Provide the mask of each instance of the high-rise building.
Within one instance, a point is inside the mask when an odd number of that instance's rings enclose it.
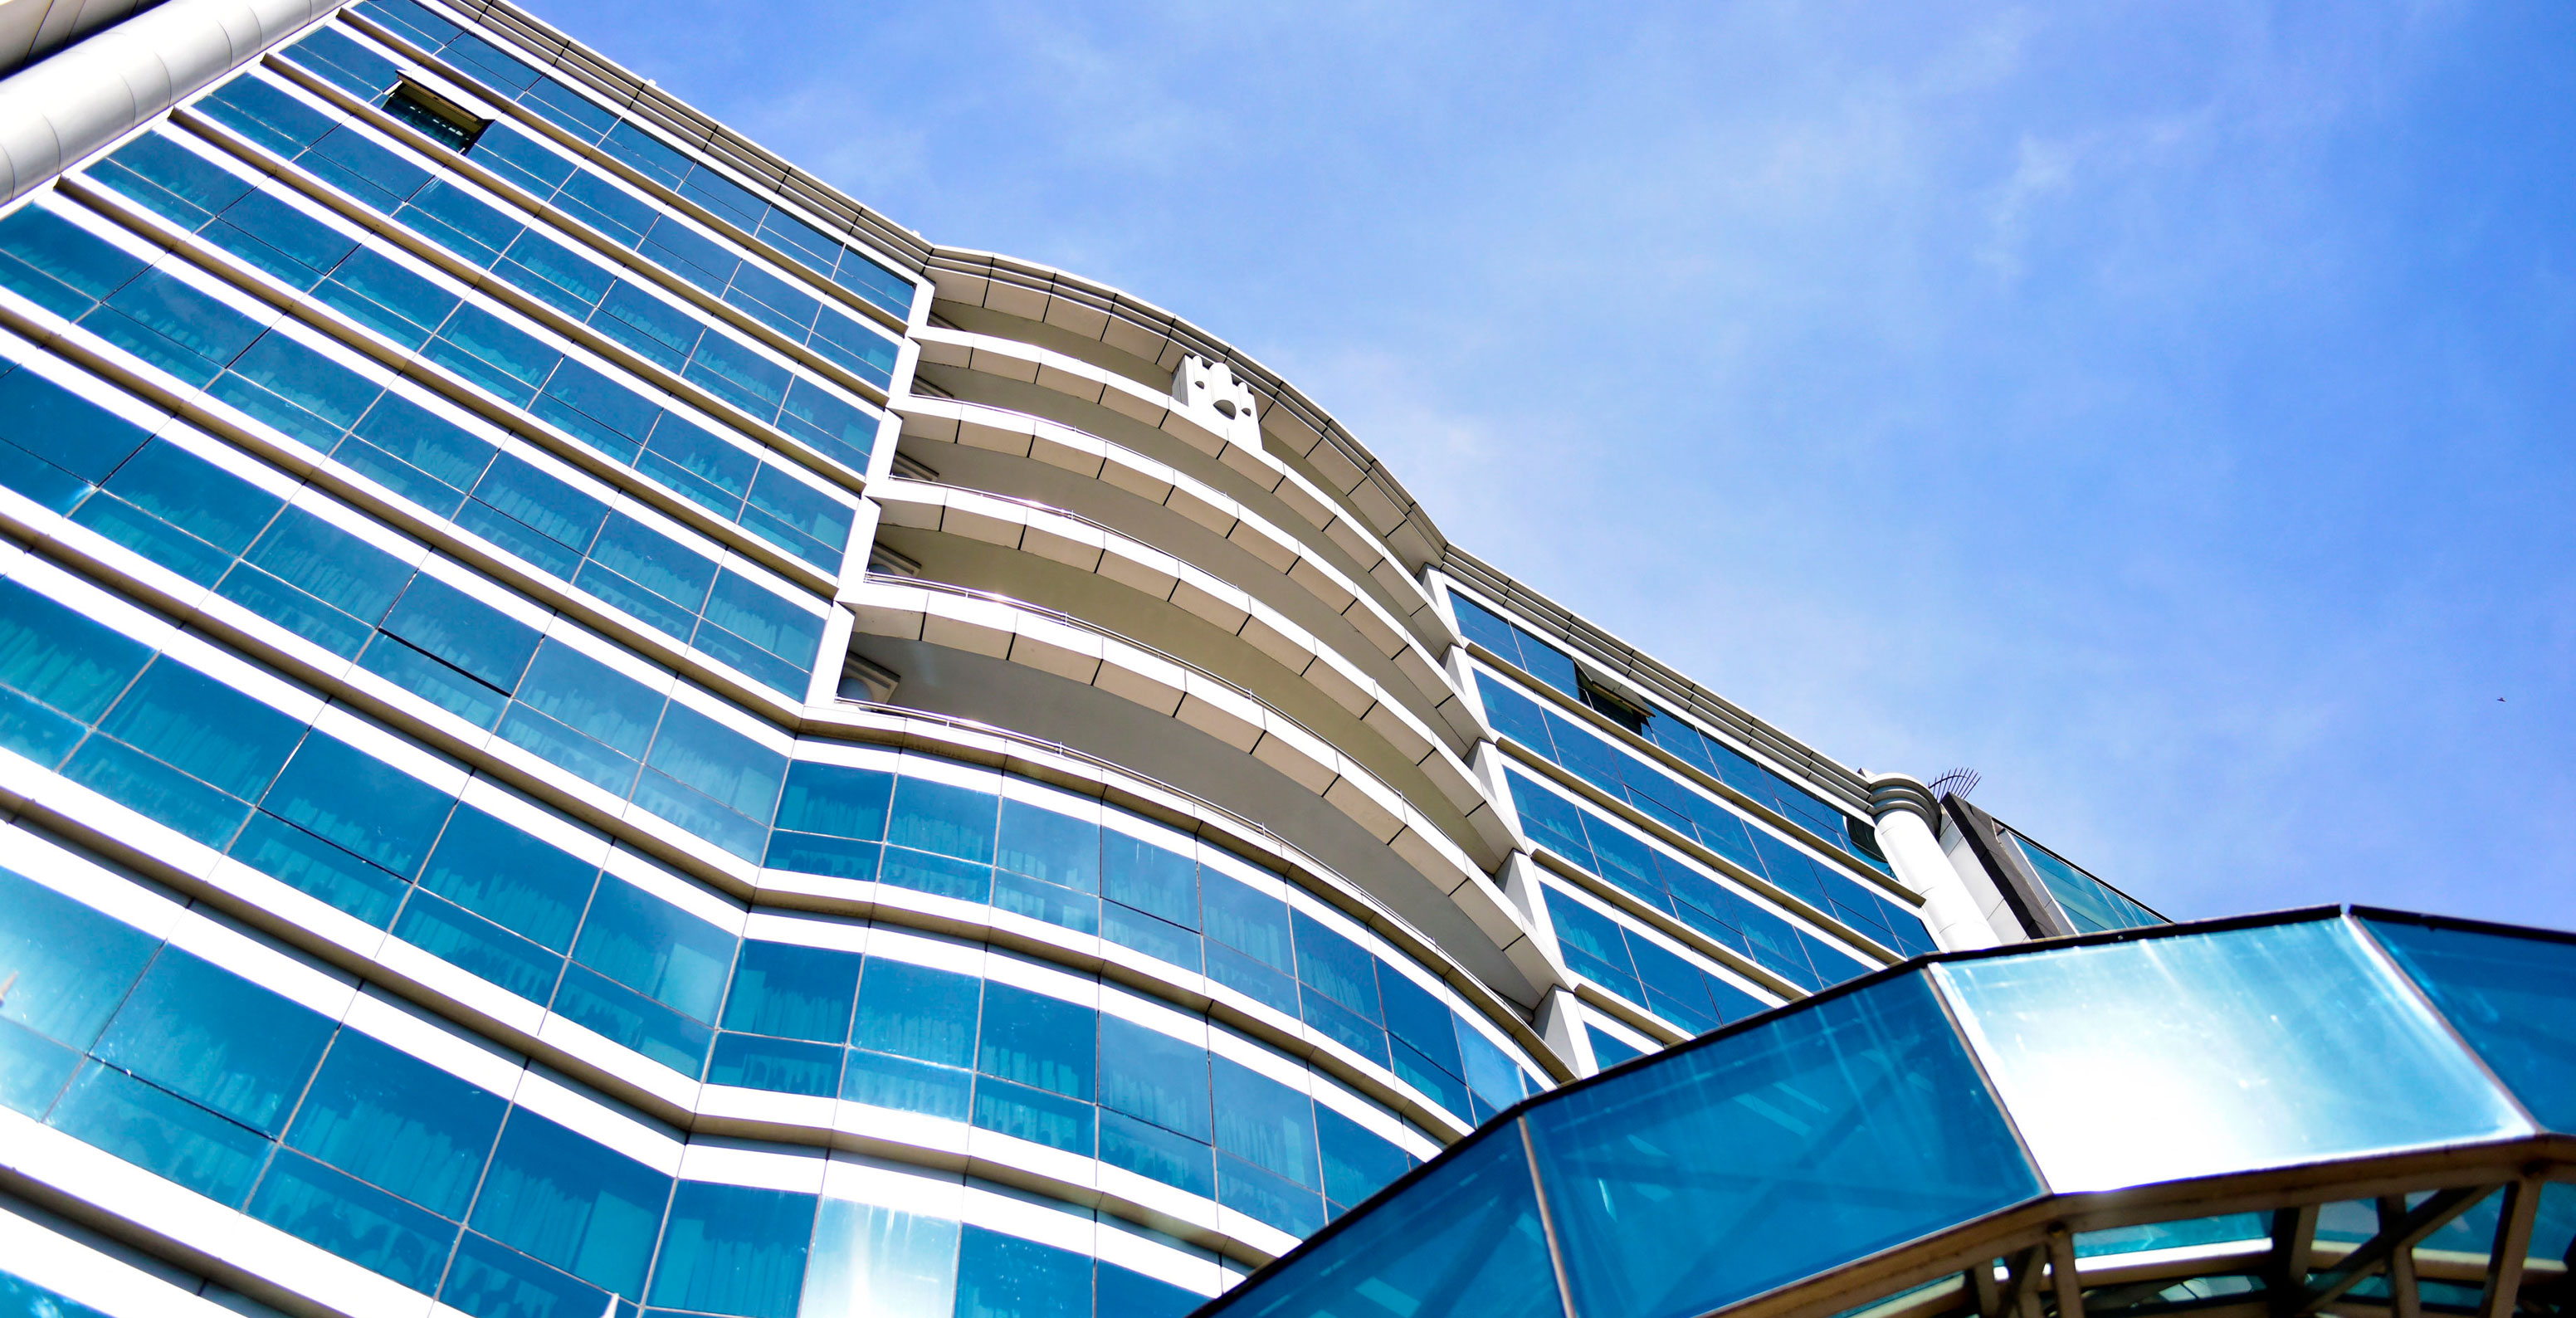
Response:
[[[1977,1064],[1923,1010],[1983,968],[2095,946],[2164,946],[2161,917],[1947,788],[1843,767],[1452,545],[1377,459],[1319,405],[1200,327],[1079,276],[925,241],[500,0],[168,0],[0,13],[0,182],[0,1313],[620,1316],[1176,1317],[1229,1292],[1271,1309],[1324,1268],[1347,1315],[1511,1312],[1470,1276],[1349,1263],[1429,1193],[1496,1278],[1557,1246],[1531,1196],[1535,1125],[1712,1056],[1860,1013],[1923,1060],[1886,1073],[1950,1101],[1881,1130],[1826,1110],[1769,1116],[1816,1137],[1740,1163],[1882,1168],[1895,1240],[1926,1168],[1951,1177],[1926,1211],[2005,1264],[1992,1278],[1949,1258],[1950,1292],[1873,1262],[1918,1315],[2041,1303],[2024,1232],[2057,1145],[2009,1158]],[[2558,1157],[2449,1055],[2409,1074],[2456,1136]],[[1836,1224],[1779,1214],[1771,1263],[1683,1298],[1813,1284]],[[1721,1218],[1690,1196],[1645,1241],[1703,1280],[1685,1237]],[[1607,1254],[1511,1284],[1542,1313]],[[2337,1039],[2396,1067],[2415,1021]],[[2470,1205],[2529,1233],[2538,1191]],[[1473,1180],[1521,1147],[1519,1198]],[[1674,1311],[1584,1295],[1581,1318]],[[1601,1203],[1651,1215],[1652,1184]],[[2400,1226],[2438,1216],[2396,1190]]]

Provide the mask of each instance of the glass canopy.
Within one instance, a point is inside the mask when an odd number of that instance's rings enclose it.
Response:
[[[2489,1236],[2533,1260],[2534,1296],[2560,1288],[2569,1188],[2540,1185],[2576,1130],[2576,941],[2557,934],[2375,911],[2317,910],[1923,958],[1522,1103],[1200,1312],[1275,1318],[1438,1318],[1469,1314],[1689,1318],[1742,1306],[1762,1312],[2003,1313],[2015,1302],[1994,1298],[2063,1259],[2083,1280],[2050,1300],[2062,1318],[2099,1276],[2129,1279],[2097,1292],[2093,1310],[2167,1313],[2282,1286],[2274,1309],[2313,1314],[2331,1303],[2441,1308],[2462,1286],[2416,1275],[2415,1253],[2471,1268]],[[2205,1256],[2230,1277],[2161,1286],[2153,1266]],[[2274,1247],[2286,1224],[2299,1248]]]

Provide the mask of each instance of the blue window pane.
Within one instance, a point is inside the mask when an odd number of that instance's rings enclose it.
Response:
[[[1221,1056],[1212,1060],[1216,1144],[1219,1149],[1312,1190],[1322,1188],[1317,1169],[1312,1099]]]
[[[1321,1228],[1326,1220],[1322,1199],[1316,1191],[1297,1185],[1229,1154],[1218,1158],[1219,1200],[1222,1204],[1296,1236],[1310,1235]]]
[[[248,561],[333,607],[372,624],[390,608],[413,573],[410,566],[301,508],[288,507],[249,552]]]
[[[460,298],[374,249],[360,247],[314,291],[317,299],[408,348],[419,349],[460,305]]]
[[[628,1298],[639,1298],[647,1263],[672,1180],[524,1109],[514,1111],[497,1148],[471,1223],[475,1230]]]
[[[704,329],[683,311],[621,279],[601,299],[599,312],[590,320],[592,325],[631,349],[669,369],[678,371],[695,349]],[[569,199],[585,185],[585,174],[562,194]]]
[[[559,361],[561,356],[530,335],[492,313],[470,304],[460,307],[422,355],[452,369],[475,384],[517,405],[525,406]]]
[[[745,860],[758,860],[765,844],[764,828],[749,817],[656,767],[645,769],[638,778],[632,797],[635,804],[674,822]],[[750,767],[764,772],[774,767],[774,762]],[[675,703],[672,707],[675,712],[682,708]]]
[[[494,462],[473,492],[478,499],[569,550],[586,552],[606,519],[607,505],[566,485],[518,457],[505,455]]]
[[[316,30],[288,47],[288,54],[337,85],[364,99],[372,99],[394,87],[398,77],[394,64],[361,46],[336,28],[325,28]]]
[[[512,706],[497,729],[500,736],[535,753],[591,783],[621,797],[632,792],[639,767],[634,760],[524,703]]]
[[[151,656],[151,649],[15,581],[0,581],[0,681],[86,723],[103,713]]]
[[[1183,1318],[1207,1301],[1204,1295],[1102,1261],[1097,1268],[1096,1313],[1123,1318]]]
[[[608,152],[665,185],[676,186],[689,171],[690,163],[681,153],[633,125],[621,120],[608,133],[600,145]]]
[[[879,427],[879,418],[833,395],[811,380],[795,379],[777,422],[790,435],[814,445],[821,453],[859,472],[867,470]]]
[[[92,484],[103,481],[148,440],[149,432],[29,370],[19,368],[0,378],[0,438]]]
[[[651,895],[625,881],[611,880],[600,883],[573,954],[576,960],[701,1021],[712,1021],[731,971],[736,937]]]
[[[985,1074],[975,1080],[973,1124],[981,1128],[1088,1157],[1093,1155],[1096,1108],[1085,1102],[1043,1089],[1007,1082]]]
[[[1526,1115],[1580,1312],[1698,1313],[2030,1197],[2041,1188],[1926,982],[1910,976],[1812,1006],[1761,1031],[1719,1037],[1535,1109]]]
[[[162,270],[147,272],[108,297],[97,310],[82,318],[82,326],[191,385],[205,386],[261,334],[259,323]]]
[[[748,818],[764,822],[771,818],[787,759],[704,714],[675,702],[667,710],[647,763]]]
[[[166,660],[152,666],[99,725],[104,732],[237,796],[256,796],[277,773],[304,730],[294,719],[187,666]]]
[[[567,951],[596,879],[598,869],[472,806],[458,807],[420,879],[422,886],[557,952]]]
[[[1479,672],[1477,686],[1487,713],[1498,731],[1554,760],[1556,754],[1547,716],[1536,702],[1520,692]]]
[[[848,1039],[853,1001],[862,962],[857,954],[798,945],[746,940],[737,962],[722,1021],[725,1028],[781,1037],[837,1043]]]
[[[1586,1033],[1593,1050],[1597,1067],[1606,1070],[1643,1056],[1644,1052],[1623,1040],[1596,1027],[1587,1025]]]
[[[473,487],[496,454],[493,444],[395,394],[387,393],[376,401],[355,428],[355,433],[446,485],[460,490]]]
[[[2067,1192],[2319,1161],[2410,1147],[2471,1142],[2522,1133],[2524,1121],[2441,1024],[2342,920],[2324,920],[2045,952],[1934,970],[2051,1187]],[[2063,1104],[2078,1084],[2098,1100],[2071,1111]]]
[[[737,1086],[806,1096],[834,1097],[840,1092],[841,1066],[844,1050],[837,1044],[825,1044],[726,1032],[717,1035],[705,1078],[708,1084]]]
[[[64,776],[208,846],[222,847],[232,837],[248,814],[248,806],[107,736],[92,736],[60,770]]]
[[[224,1204],[239,1206],[249,1191],[271,1146],[261,1134],[115,1069],[91,1063],[56,1103],[48,1124],[109,1153]]]
[[[1106,1013],[1099,1017],[1099,1101],[1102,1105],[1139,1118],[1204,1144],[1212,1138],[1208,1055],[1205,1049]]]
[[[215,583],[231,564],[232,556],[136,508],[114,493],[102,492],[84,501],[72,514],[73,521],[203,586]]]
[[[1198,869],[1192,857],[1110,830],[1100,831],[1101,894],[1124,905],[1186,929],[1199,928]]]
[[[102,1036],[95,1051],[99,1058],[272,1136],[276,1134],[311,1075],[332,1032],[332,1022],[294,1002],[176,948],[168,948],[146,972]]]
[[[888,804],[893,780],[892,775],[863,769],[801,761],[789,766],[776,823],[778,828],[867,840],[882,839],[885,834]]]
[[[1201,874],[1201,892],[1206,932],[1211,939],[1278,971],[1293,972],[1296,967],[1291,949],[1293,936],[1287,903],[1213,870]]]
[[[286,1135],[286,1144],[448,1218],[463,1217],[508,1108],[505,1100],[353,1029],[340,1032]]]
[[[886,1318],[951,1318],[958,1256],[958,1222],[827,1197],[821,1203],[802,1301],[803,1310],[817,1315],[882,1315]]]
[[[993,873],[987,865],[895,847],[885,849],[878,876],[879,882],[979,904],[990,900]]]
[[[1084,892],[1098,892],[1100,871],[1101,831],[1098,825],[1018,800],[1004,800],[1000,812],[998,866]]]
[[[2557,940],[2407,923],[2385,918],[2369,921],[2371,931],[2427,993],[2438,1008],[2541,1123],[2558,1131],[2576,1131],[2576,1009],[2576,948]]]
[[[1103,902],[1101,909],[1101,936],[1111,942],[1194,972],[1203,969],[1202,937],[1194,931],[1112,902]]]
[[[721,295],[739,261],[720,245],[692,231],[674,219],[666,216],[658,221],[637,249],[639,253],[707,293]]]
[[[145,445],[116,470],[106,487],[140,509],[165,520],[231,556],[243,552],[283,505],[280,499],[164,440]]]
[[[380,634],[368,642],[359,657],[359,665],[487,731],[507,712],[507,695],[390,635]]]
[[[185,228],[195,230],[248,193],[252,185],[184,147],[158,130],[133,140],[90,169],[91,174]]]
[[[991,902],[998,910],[1039,920],[1085,934],[1098,933],[1101,903],[1093,895],[1007,871],[994,871]]]
[[[311,1159],[289,1151],[278,1153],[248,1205],[249,1215],[418,1291],[432,1288],[444,1270],[458,1231],[456,1225]]]
[[[582,1318],[609,1313],[610,1294],[469,1231],[465,1233],[440,1296],[445,1303],[478,1318]],[[622,1318],[632,1314],[632,1308],[621,1306],[615,1312]]]
[[[256,77],[239,77],[197,104],[211,117],[250,136],[282,154],[292,157],[332,128],[331,118],[294,98],[272,84]]]
[[[1454,1014],[1437,997],[1382,961],[1378,967],[1378,978],[1388,1031],[1450,1076],[1464,1075],[1454,1025]]]
[[[775,417],[786,398],[792,376],[790,370],[729,337],[710,333],[701,340],[683,376],[760,418]]]
[[[158,940],[9,870],[0,870],[0,980],[12,986],[0,999],[0,1020],[13,1021],[72,1048],[87,1051],[156,951]]]
[[[801,1289],[806,1255],[816,1216],[816,1196],[719,1184],[682,1182],[674,1194],[654,1273],[651,1303],[695,1311],[755,1318],[794,1318]]]
[[[1331,1201],[1354,1206],[1404,1174],[1413,1163],[1403,1150],[1320,1103],[1316,1107],[1316,1122],[1321,1152],[1325,1194]]]
[[[1205,944],[1206,972],[1210,978],[1294,1019],[1300,1018],[1302,1009],[1300,988],[1291,977],[1212,939]]]
[[[1521,1073],[1505,1052],[1472,1026],[1460,1019],[1456,1028],[1465,1067],[1464,1077],[1470,1089],[1489,1110],[1502,1110],[1523,1096]]]
[[[564,962],[549,950],[431,893],[415,889],[393,927],[395,936],[540,1006],[550,1001]]]
[[[269,811],[393,873],[409,876],[429,849],[453,803],[452,797],[330,736],[317,733],[307,737],[267,795],[264,805]]]
[[[11,1021],[0,1019],[0,1107],[41,1120],[84,1059],[78,1052]]]
[[[970,1225],[962,1229],[957,1269],[956,1318],[1083,1318],[1092,1313],[1090,1288],[1092,1258]]]
[[[0,690],[0,745],[41,765],[54,765],[81,739],[85,731],[82,725],[16,692]]]
[[[730,570],[719,574],[706,602],[706,619],[753,643],[769,653],[786,658],[800,667],[809,666],[821,638],[822,620]]]
[[[57,214],[30,205],[0,220],[0,281],[64,317],[80,317],[98,301],[139,274],[147,263],[97,238]]]
[[[1506,620],[1464,595],[1452,592],[1450,597],[1462,637],[1517,665],[1521,662],[1516,631]]]
[[[310,289],[354,250],[357,243],[266,192],[253,192],[225,212],[205,231],[205,236],[268,273],[297,288]]]
[[[798,290],[783,280],[748,262],[742,262],[734,271],[732,286],[723,293],[724,300],[792,338],[803,339],[822,307],[814,297]]]
[[[843,1100],[963,1122],[970,1116],[970,1093],[974,1078],[971,1071],[855,1049],[848,1056],[841,1094]]]
[[[1096,1013],[1091,1009],[1004,984],[986,984],[977,1065],[982,1072],[1082,1100],[1091,1098],[1095,1059]]]
[[[641,759],[659,720],[664,698],[559,641],[542,644],[517,694],[523,703],[627,756]]]
[[[898,316],[907,315],[915,292],[910,282],[855,251],[843,249],[838,267],[833,273],[835,283],[857,293],[870,302]]]
[[[774,831],[762,862],[767,867],[863,881],[873,880],[878,876],[881,846],[877,843],[791,832],[781,829]]]
[[[745,231],[756,230],[769,207],[745,189],[702,167],[693,169],[678,189],[681,195],[699,203]]]
[[[453,24],[432,14],[413,0],[369,0],[355,7],[355,12],[386,25],[433,52],[439,50],[461,35],[460,30]]]
[[[1327,1036],[1381,1066],[1390,1065],[1387,1037],[1383,1027],[1340,1005],[1308,985],[1300,993],[1303,1018]]]
[[[1454,1074],[1436,1065],[1401,1039],[1389,1038],[1390,1068],[1396,1076],[1431,1098],[1446,1110],[1472,1123],[1477,1119],[1468,1090]]]
[[[1098,1159],[1199,1196],[1214,1199],[1216,1190],[1212,1149],[1204,1142],[1184,1136],[1105,1108],[1100,1114]]]
[[[971,1066],[975,1059],[975,1040],[982,984],[974,978],[882,958],[869,958],[861,981],[851,1042],[859,1047],[952,1066]]]
[[[887,840],[899,845],[988,864],[993,860],[997,799],[993,794],[907,776],[897,782]]]

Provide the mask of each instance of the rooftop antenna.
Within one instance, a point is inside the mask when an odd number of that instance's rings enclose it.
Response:
[[[1936,799],[1956,795],[1964,798],[1972,794],[1981,781],[1981,776],[1975,769],[1959,767],[1947,771],[1934,779],[1929,786]]]

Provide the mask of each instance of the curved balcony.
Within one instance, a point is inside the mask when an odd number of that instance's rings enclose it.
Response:
[[[1229,426],[1220,434],[1221,417],[1176,405],[1169,388],[1142,384],[1122,372],[1002,335],[929,327],[915,332],[924,366],[962,373],[984,397],[970,398],[1039,414],[1062,410],[1057,399],[1096,406],[1145,430],[1158,431],[1213,463],[1208,476],[1236,481],[1246,494],[1268,497],[1314,536],[1314,545],[1344,554],[1351,569],[1371,579],[1386,603],[1428,642],[1444,646],[1455,642],[1421,583],[1403,569],[1384,542],[1353,519],[1354,515],[1307,478],[1260,448],[1244,446],[1261,433],[1253,426]]]
[[[878,540],[922,564],[922,576],[1042,603],[1059,602],[1129,634],[1150,634],[1191,651],[1198,659],[1359,757],[1381,776],[1434,806],[1434,817],[1490,871],[1517,843],[1467,766],[1433,728],[1361,668],[1290,617],[1196,566],[1085,518],[1043,505],[910,480],[885,480],[874,488],[883,513]]]
[[[1166,464],[1071,426],[1004,408],[946,400],[905,401],[903,442],[916,450],[939,444],[928,456],[943,483],[970,486],[1008,498],[1028,499],[1086,517],[1190,561],[1263,598],[1375,666],[1383,680],[1463,752],[1484,734],[1468,705],[1451,685],[1439,659],[1456,640],[1424,637],[1384,605],[1382,598],[1251,507]]]

